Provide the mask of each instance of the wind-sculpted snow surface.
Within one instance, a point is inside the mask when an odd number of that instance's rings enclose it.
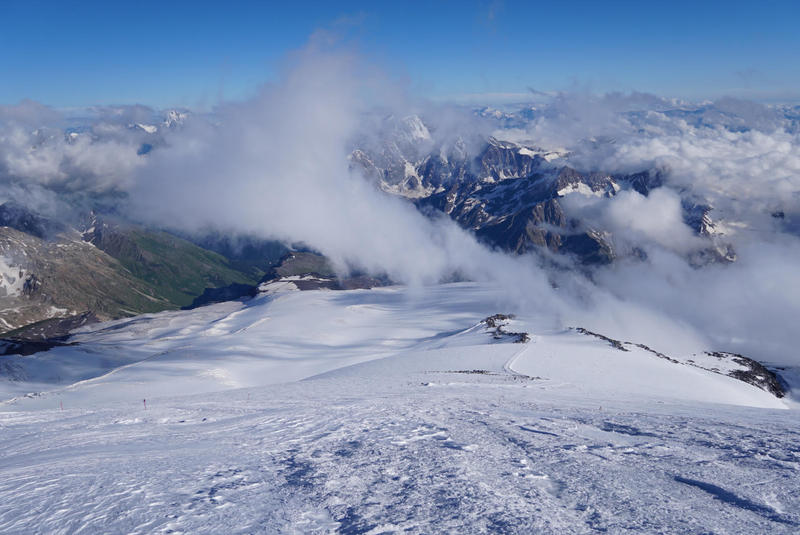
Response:
[[[634,411],[619,404],[561,396],[534,380],[440,372],[399,376],[349,374],[267,389],[233,391],[209,396],[154,400],[146,411],[127,408],[3,414],[0,531],[11,533],[125,532],[130,533],[317,533],[450,532],[473,533],[656,533],[796,533],[800,523],[797,471],[800,455],[794,412],[757,412],[711,407],[663,406],[647,404]]]
[[[634,411],[616,404],[599,405],[559,396],[530,381],[439,373],[424,376],[442,383],[429,387],[408,379],[367,377],[328,378],[265,390],[234,391],[200,398],[160,399],[145,412],[126,409],[3,414],[0,532],[17,533],[125,532],[130,533],[320,533],[450,532],[471,533],[796,533],[800,524],[797,472],[800,455],[796,419],[784,413],[648,405]]]
[[[524,316],[503,319],[508,330],[530,332],[527,344],[495,339],[481,320],[498,313],[494,287],[475,284],[453,284],[417,291],[396,287],[369,290],[288,292],[181,312],[170,312],[89,327],[75,337],[78,345],[27,358],[65,360],[61,382],[40,380],[41,394],[4,403],[0,421],[0,533],[124,532],[129,533],[486,533],[796,533],[800,527],[800,437],[797,410],[781,410],[795,405],[736,379],[662,358],[636,346],[621,352],[604,341],[550,324],[544,317]],[[31,384],[5,382],[2,388],[10,395]]]

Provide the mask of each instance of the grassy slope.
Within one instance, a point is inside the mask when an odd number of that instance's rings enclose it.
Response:
[[[251,264],[244,266],[236,264],[221,255],[164,232],[133,228],[112,232],[108,240],[96,246],[78,241],[61,241],[49,242],[28,234],[0,226],[0,253],[7,250],[9,256],[24,258],[27,272],[35,274],[42,286],[34,295],[11,298],[0,297],[0,315],[6,327],[0,326],[0,332],[48,323],[53,316],[65,317],[90,311],[103,320],[188,306],[207,288],[225,287],[234,283],[256,285],[264,272]]]
[[[35,290],[27,295],[0,297],[0,315],[7,330],[37,322],[56,316],[62,316],[91,311],[100,319],[107,319],[145,312],[153,312],[175,307],[172,303],[158,295],[150,285],[136,277],[116,259],[89,244],[77,241],[48,242],[31,235],[5,227],[0,227],[0,251],[24,265],[26,273],[33,275],[38,282]]]
[[[137,255],[121,253],[116,257],[134,276],[148,284],[156,294],[177,306],[187,306],[207,288],[227,286],[233,283],[257,284],[256,273],[245,273],[238,270],[222,255],[206,250],[187,241],[164,232],[135,229],[127,232],[127,237],[136,245]]]

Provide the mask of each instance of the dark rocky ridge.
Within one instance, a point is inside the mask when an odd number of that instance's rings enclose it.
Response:
[[[43,240],[54,237],[58,234],[65,231],[68,228],[63,224],[48,218],[42,216],[13,201],[9,201],[0,205],[0,227],[8,227],[34,236]]]
[[[261,285],[286,280],[291,277],[291,282],[300,290],[328,289],[335,290],[367,289],[375,287],[385,286],[391,283],[387,277],[375,277],[360,273],[353,273],[345,277],[338,276],[330,262],[326,257],[312,252],[289,252],[263,277]]]
[[[19,355],[24,356],[51,349],[58,346],[70,345],[69,336],[71,331],[83,326],[98,322],[98,318],[91,311],[64,318],[53,318],[34,323],[7,333],[0,340],[0,355]]]
[[[769,392],[779,398],[785,397],[785,392],[783,384],[778,375],[760,363],[752,359],[739,354],[723,352],[706,352],[706,354],[717,358],[721,360],[730,359],[746,368],[742,370],[735,370],[729,373],[730,376]]]
[[[527,332],[515,332],[504,330],[508,323],[516,317],[512,314],[502,314],[498,313],[484,319],[481,323],[486,325],[486,329],[493,339],[499,341],[510,341],[514,343],[529,343],[530,337]]]
[[[422,212],[443,212],[489,245],[513,253],[541,251],[571,255],[586,265],[610,263],[622,253],[643,257],[642,250],[617,252],[613,236],[601,228],[594,228],[567,215],[562,204],[562,197],[572,190],[607,199],[628,188],[646,196],[652,191],[664,185],[664,172],[656,168],[625,175],[613,175],[601,172],[584,172],[571,167],[566,153],[549,152],[531,145],[522,145],[489,137],[481,142],[472,141],[468,144],[460,138],[450,143],[435,143],[420,118],[410,117],[400,120],[391,117],[379,143],[373,141],[357,148],[351,153],[351,166],[361,171],[381,188],[389,193],[410,198]],[[701,200],[687,198],[683,202],[684,219],[697,235],[708,240],[708,247],[691,255],[688,259],[693,265],[736,260],[734,250],[714,237],[714,225],[710,218],[711,206]]]
[[[727,360],[738,364],[741,368],[724,373],[714,366],[709,367],[700,364],[691,359],[683,361],[670,357],[643,344],[617,340],[581,327],[573,329],[577,332],[597,338],[607,343],[615,349],[626,352],[631,351],[625,346],[638,347],[654,355],[659,358],[667,360],[675,364],[692,366],[733,378],[751,385],[768,392],[778,398],[783,398],[786,394],[785,384],[777,373],[769,369],[762,364],[750,358],[736,353],[720,352],[707,352],[703,354],[723,361]]]
[[[321,289],[340,290],[366,289],[389,285],[390,281],[385,277],[374,277],[363,274],[356,273],[346,277],[339,277],[326,257],[313,252],[301,251],[293,251],[285,254],[277,264],[271,267],[257,285],[233,284],[225,287],[208,289],[190,305],[183,308],[191,309],[210,304],[237,299],[253,297],[273,283],[290,282],[299,290],[304,291]]]

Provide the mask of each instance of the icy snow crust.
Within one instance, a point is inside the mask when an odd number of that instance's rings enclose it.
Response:
[[[518,317],[507,328],[532,334],[528,344],[501,343],[489,335],[480,320],[498,311],[493,288],[474,284],[454,284],[414,291],[402,288],[346,291],[290,291],[188,311],[163,313],[91,326],[75,338],[82,343],[14,361],[26,381],[1,381],[0,427],[0,533],[124,532],[129,533],[382,533],[387,532],[532,533],[797,533],[800,529],[800,429],[796,410],[753,386],[699,368],[673,363],[645,351],[619,352],[601,340],[551,326],[546,318]]]

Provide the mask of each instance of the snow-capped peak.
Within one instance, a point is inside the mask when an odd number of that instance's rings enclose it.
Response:
[[[176,110],[168,110],[164,120],[162,124],[168,128],[171,128],[182,125],[189,116],[189,112],[183,112]]]
[[[418,115],[411,115],[406,117],[402,121],[406,132],[413,141],[427,141],[431,139],[431,135],[428,129]]]

